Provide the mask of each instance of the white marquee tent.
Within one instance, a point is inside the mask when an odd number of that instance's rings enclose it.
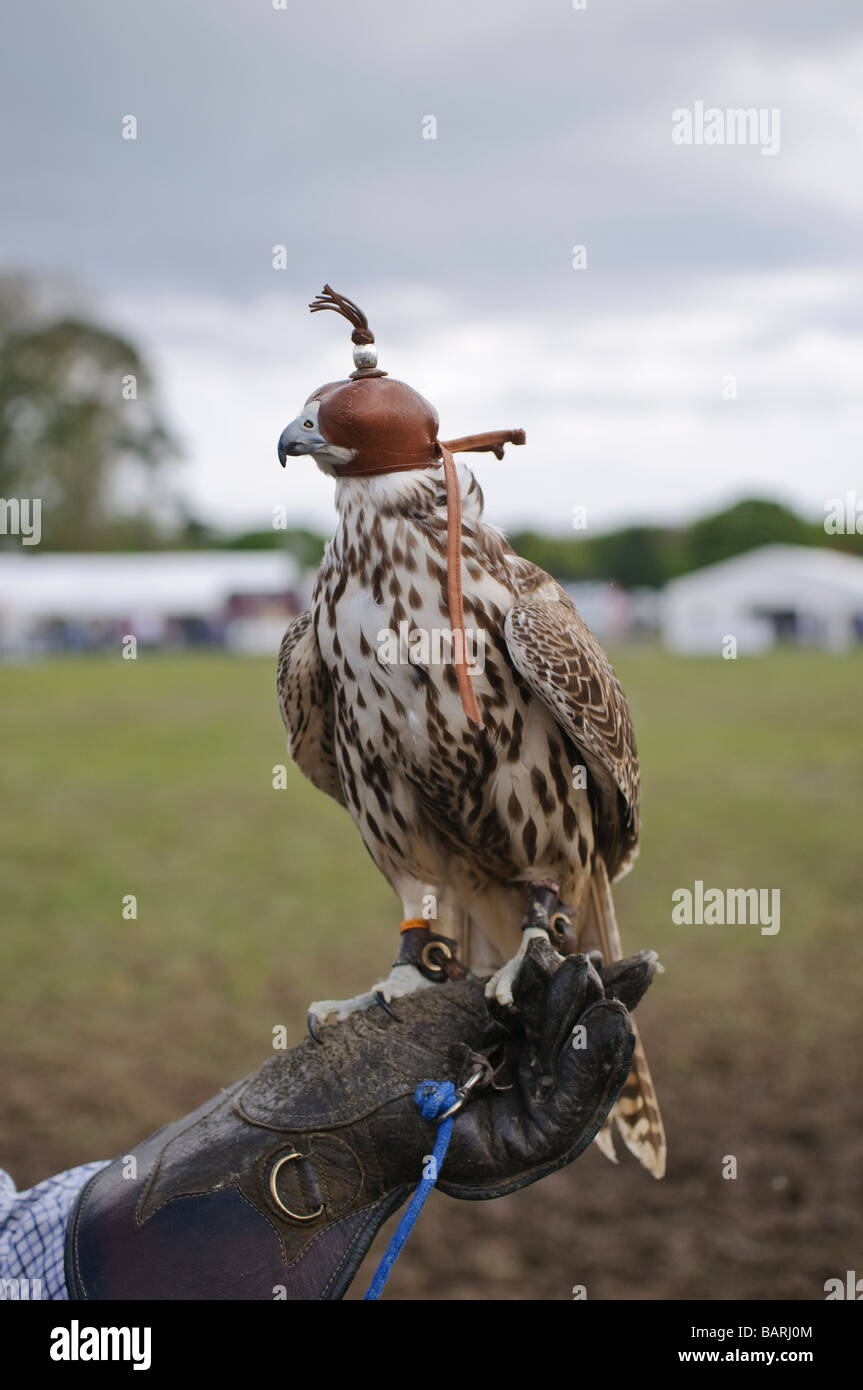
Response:
[[[231,600],[244,599],[272,600],[273,613],[235,617],[231,621],[227,644],[242,649],[270,649],[286,625],[279,613],[279,601],[296,592],[301,582],[295,560],[282,551],[204,551],[97,554],[31,553],[0,553],[0,652],[26,651],[45,623],[125,623],[139,638],[156,640],[167,622],[196,620],[213,624],[225,620]],[[262,618],[269,632],[260,631]]]
[[[666,646],[681,653],[720,653],[726,637],[735,636],[739,654],[764,652],[781,640],[845,651],[863,639],[863,558],[821,548],[773,545],[743,554],[670,581],[665,590],[663,637]]]

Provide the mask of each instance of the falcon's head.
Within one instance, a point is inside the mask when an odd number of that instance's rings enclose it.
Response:
[[[333,475],[382,473],[429,467],[439,462],[437,439],[438,417],[434,407],[412,388],[381,373],[362,375],[321,387],[309,397],[302,412],[282,431],[277,452],[283,467],[288,456],[311,455],[322,471]]]

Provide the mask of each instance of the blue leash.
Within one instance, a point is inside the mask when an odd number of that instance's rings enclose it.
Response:
[[[451,1081],[437,1082],[426,1080],[415,1091],[415,1100],[425,1119],[433,1120],[443,1115],[430,1164],[431,1176],[423,1176],[379,1265],[363,1301],[379,1300],[395,1262],[401,1252],[425,1202],[436,1184],[450,1141],[455,1113],[445,1114],[454,1107],[459,1108],[467,1087],[458,1092]]]

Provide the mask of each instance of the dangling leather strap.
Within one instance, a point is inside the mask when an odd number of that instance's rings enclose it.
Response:
[[[453,658],[461,701],[467,719],[481,731],[484,727],[466,658],[466,640],[464,627],[461,538],[462,534],[461,499],[453,455],[442,442],[440,446],[444,469],[447,501],[447,585],[449,620],[454,649]]]

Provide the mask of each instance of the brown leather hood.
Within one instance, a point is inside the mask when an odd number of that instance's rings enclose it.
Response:
[[[430,466],[440,462],[437,435],[439,419],[435,408],[408,384],[383,376],[368,376],[360,379],[329,383],[319,388],[309,397],[309,401],[321,401],[317,428],[328,442],[336,446],[358,450],[350,468],[352,472],[375,473]]]

